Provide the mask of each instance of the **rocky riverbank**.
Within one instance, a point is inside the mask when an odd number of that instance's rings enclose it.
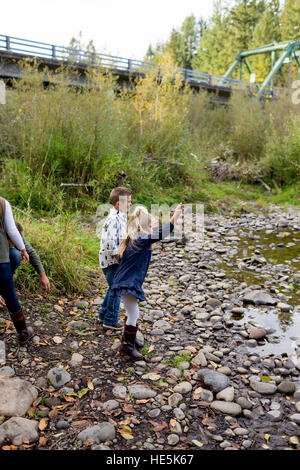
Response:
[[[97,321],[97,313],[104,294],[99,289],[99,279],[95,277],[85,298],[73,300],[64,296],[52,303],[41,297],[23,299],[23,305],[36,334],[31,344],[25,347],[17,347],[13,328],[6,312],[0,310],[0,444],[2,448],[17,449],[155,449],[215,449],[219,450],[274,449],[300,449],[300,332],[298,328],[300,309],[297,265],[271,263],[256,253],[256,261],[233,259],[239,239],[250,231],[255,238],[262,229],[273,232],[288,231],[295,238],[293,258],[296,264],[299,257],[300,211],[271,206],[266,212],[249,211],[238,217],[205,215],[204,238],[196,232],[187,233],[185,240],[166,241],[155,246],[151,266],[144,286],[148,302],[141,304],[140,334],[144,337],[144,360],[131,364],[118,354],[119,337],[111,331],[104,331]],[[222,267],[240,263],[239,271],[268,277],[251,283],[240,279],[233,270],[231,276]],[[269,327],[268,318],[287,314],[291,329],[281,329],[280,319]],[[291,284],[294,296],[290,300]]]

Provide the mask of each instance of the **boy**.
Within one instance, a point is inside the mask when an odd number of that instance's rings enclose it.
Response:
[[[120,296],[115,295],[111,287],[115,273],[118,267],[118,252],[119,246],[122,240],[126,236],[127,218],[127,214],[131,205],[131,192],[128,188],[122,187],[116,187],[111,192],[110,197],[110,201],[113,206],[108,216],[105,220],[102,228],[101,241],[99,255],[99,262],[107,281],[109,287],[99,312],[99,319],[103,324],[104,328],[116,330],[122,330],[123,326],[118,322],[119,316]]]

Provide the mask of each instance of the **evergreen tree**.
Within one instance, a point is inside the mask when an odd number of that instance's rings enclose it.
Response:
[[[291,40],[300,40],[300,0],[286,0],[284,6],[281,17],[282,25],[282,38],[284,41]]]

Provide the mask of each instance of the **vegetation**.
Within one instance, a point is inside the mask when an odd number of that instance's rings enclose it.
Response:
[[[206,21],[201,16],[198,20],[193,14],[183,20],[182,28],[172,30],[169,39],[166,43],[160,43],[155,46],[150,45],[146,53],[146,58],[156,63],[164,54],[172,57],[173,64],[182,67],[223,76],[239,52],[256,48],[274,41],[300,40],[300,7],[299,0],[286,0],[282,6],[280,0],[234,0],[229,2],[215,1],[213,15]],[[271,69],[271,53],[247,58],[252,70],[256,73],[256,81],[261,84]],[[277,75],[274,85],[281,85],[297,78],[297,67],[291,68],[287,63]],[[239,71],[235,70],[233,77],[239,79]],[[249,73],[245,70],[245,80],[249,80]],[[279,53],[275,53],[277,58]]]

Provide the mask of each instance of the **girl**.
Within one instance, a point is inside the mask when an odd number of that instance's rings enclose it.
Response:
[[[119,257],[119,266],[116,272],[112,285],[117,295],[120,295],[126,311],[127,316],[121,341],[120,352],[128,355],[130,359],[134,361],[143,359],[143,356],[136,349],[137,320],[139,316],[138,299],[142,301],[146,300],[142,287],[146,275],[149,267],[151,256],[151,245],[166,237],[168,234],[174,230],[174,225],[184,209],[181,202],[176,208],[174,213],[169,222],[151,232],[155,224],[154,220],[144,207],[137,207],[129,219],[127,225],[127,234],[125,238],[121,243],[118,251]]]
[[[15,224],[10,204],[5,199],[0,197],[0,294],[3,298],[10,313],[14,325],[18,334],[18,340],[21,345],[25,344],[29,339],[33,337],[34,333],[31,327],[27,327],[26,324],[23,311],[20,305],[15,292],[10,262],[8,237],[20,251],[21,256],[25,264],[29,261],[29,256],[27,252],[22,238]]]

